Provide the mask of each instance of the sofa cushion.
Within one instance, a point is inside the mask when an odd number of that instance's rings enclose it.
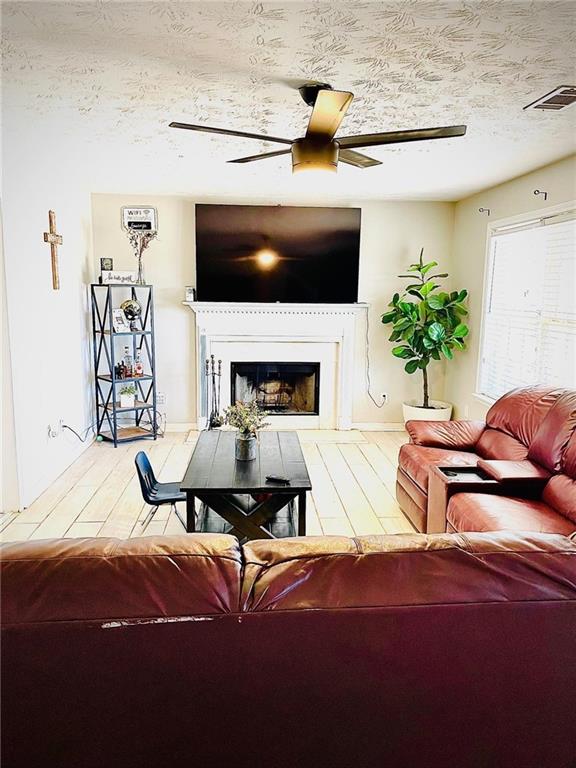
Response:
[[[245,566],[242,590],[241,609],[248,612],[292,611],[302,609],[341,609],[479,602],[503,602],[523,599],[541,586],[543,580],[552,584],[548,598],[559,591],[573,594],[574,573],[568,556],[562,564],[549,553],[559,551],[576,557],[576,543],[562,537],[495,532],[490,534],[464,536],[443,534],[399,534],[392,536],[366,536],[351,538],[333,536],[251,541],[244,545]],[[558,577],[557,565],[566,577],[565,585]]]
[[[543,501],[487,494],[471,493],[457,493],[450,499],[447,512],[447,521],[458,531],[474,531],[478,532],[504,530],[528,531],[569,535],[576,531],[576,524],[561,515]]]
[[[513,390],[500,398],[489,410],[486,417],[486,422],[488,426],[516,438],[526,446],[529,446],[540,425],[556,401],[565,391],[560,389],[548,386],[533,386]]]
[[[563,454],[576,427],[576,392],[567,392],[558,398],[540,425],[531,443],[528,456],[532,460],[542,465],[551,471],[556,473],[560,470]]]
[[[2,549],[1,573],[2,579],[2,625],[65,621],[161,619],[165,617],[228,613],[238,610],[242,564],[241,550],[237,539],[229,535],[211,534],[196,534],[123,540],[109,538],[95,539],[61,539],[3,544]]]
[[[456,420],[450,421],[428,421],[408,420],[405,427],[410,437],[411,442],[418,445],[468,451],[474,450],[475,445],[485,428],[485,422],[481,421]]]
[[[570,520],[576,525],[576,481],[564,474],[559,474],[550,479],[543,491],[542,500],[547,504],[554,508],[557,512]]]
[[[400,450],[399,457],[399,466],[423,491],[427,491],[428,485],[428,472],[429,466],[434,464],[447,465],[476,465],[479,457],[476,453],[408,444],[403,444]]]
[[[515,461],[522,461],[527,458],[528,452],[528,448],[516,438],[498,430],[491,428],[487,428],[482,434],[477,443],[475,449],[479,456],[486,459],[493,459]]]

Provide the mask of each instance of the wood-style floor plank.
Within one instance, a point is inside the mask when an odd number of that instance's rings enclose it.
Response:
[[[355,478],[369,502],[377,518],[397,516],[400,511],[399,507],[395,499],[373,469],[364,455],[356,445],[344,445],[339,448],[348,464]]]
[[[385,533],[378,518],[344,458],[339,445],[331,444],[323,444],[319,446],[319,450],[346,514],[355,533],[359,535]]]
[[[11,541],[55,537],[110,536],[124,538],[134,536],[184,533],[183,526],[167,505],[160,508],[144,533],[141,524],[150,508],[143,502],[133,459],[141,449],[148,454],[159,481],[174,482],[182,478],[198,437],[197,431],[166,434],[164,438],[154,442],[128,444],[115,449],[108,443],[92,444],[26,511],[3,517],[2,541]],[[299,433],[313,488],[307,502],[307,535],[360,535],[413,532],[413,528],[400,510],[395,499],[396,458],[400,445],[408,439],[405,432],[347,432],[335,430],[306,430]],[[185,519],[185,503],[178,504],[181,517]]]
[[[30,537],[32,539],[40,539],[64,537],[72,524],[78,517],[85,506],[96,491],[96,487],[77,485],[56,505],[50,514],[36,529]]]

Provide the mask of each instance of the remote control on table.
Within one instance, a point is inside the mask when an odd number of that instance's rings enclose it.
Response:
[[[269,475],[267,476],[266,477],[266,481],[269,482],[274,482],[284,484],[290,484],[290,480],[288,478],[280,476],[273,475]]]

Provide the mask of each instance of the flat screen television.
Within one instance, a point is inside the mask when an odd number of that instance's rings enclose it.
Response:
[[[349,303],[357,302],[361,210],[356,208],[343,208],[197,204],[196,209],[196,287],[198,301]]]

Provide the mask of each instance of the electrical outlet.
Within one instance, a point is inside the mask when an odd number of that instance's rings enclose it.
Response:
[[[384,392],[385,393],[381,393],[382,405],[386,404],[388,399],[388,393]]]
[[[157,407],[160,412],[165,412],[166,408],[166,395],[167,394],[158,392],[156,396],[156,403]]]
[[[61,417],[58,421],[56,425],[49,424],[47,428],[48,438],[53,439],[59,437],[63,429],[64,421]]]

